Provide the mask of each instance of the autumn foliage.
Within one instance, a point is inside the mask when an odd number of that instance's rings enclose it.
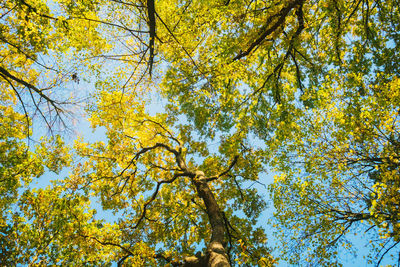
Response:
[[[400,9],[398,1],[360,1],[302,0],[264,1],[90,0],[8,0],[0,4],[0,265],[131,266],[273,266],[283,262],[300,265],[325,266],[346,265],[343,255],[359,256],[356,262],[379,264],[399,263],[400,223],[400,126],[399,122],[400,102]]]

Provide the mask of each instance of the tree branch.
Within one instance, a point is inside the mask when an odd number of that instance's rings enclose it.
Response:
[[[138,220],[133,228],[134,229],[136,229],[139,225],[143,219],[145,217],[148,205],[149,205],[154,201],[157,196],[159,191],[162,184],[167,183],[172,183],[179,177],[185,176],[188,174],[186,173],[176,173],[172,178],[168,180],[164,180],[157,182],[157,186],[150,199],[145,202],[147,203],[144,204],[142,212]]]
[[[42,92],[43,91],[39,89],[35,86],[28,82],[13,75],[8,71],[2,67],[0,65],[0,75],[1,73],[3,77],[5,76],[22,85],[32,90],[36,93],[42,98],[46,100],[50,105],[54,107],[57,112],[63,111],[62,110],[62,109],[58,107],[56,101],[50,98]]]
[[[148,21],[150,38],[149,41],[149,47],[150,55],[148,64],[149,66],[149,73],[151,78],[154,56],[154,46],[156,34],[156,28],[155,9],[154,0],[147,0],[147,6],[148,16],[149,20]]]
[[[227,169],[221,173],[217,175],[206,178],[204,180],[208,182],[211,181],[218,179],[223,176],[230,172],[230,171],[234,166],[236,164],[239,157],[240,156],[236,155]]]
[[[301,4],[305,1],[303,0],[296,0],[292,2],[286,7],[282,8],[278,14],[273,15],[269,17],[266,23],[262,28],[258,38],[251,44],[250,45],[247,50],[238,54],[233,60],[234,61],[238,60],[250,54],[254,48],[255,48],[262,43],[267,36],[271,34],[281,26],[284,22],[286,18],[286,17],[291,10],[298,5],[303,5]],[[277,16],[278,16],[278,19],[270,28],[269,25],[272,19]]]

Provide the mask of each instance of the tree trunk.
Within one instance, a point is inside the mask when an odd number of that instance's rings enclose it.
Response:
[[[207,247],[205,258],[205,262],[198,258],[198,263],[203,263],[203,265],[187,265],[190,266],[199,266],[226,267],[230,266],[228,256],[225,251],[225,226],[223,216],[213,194],[210,189],[205,178],[204,173],[200,171],[195,171],[195,177],[191,179],[196,188],[198,195],[203,199],[206,209],[207,214],[211,225],[212,234],[210,242]]]

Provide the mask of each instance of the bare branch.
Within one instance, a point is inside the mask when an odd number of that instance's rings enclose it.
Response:
[[[62,110],[59,106],[58,108],[58,103],[54,100],[50,98],[42,92],[42,90],[37,88],[37,87],[28,82],[13,75],[8,71],[2,67],[0,65],[0,75],[1,73],[3,77],[5,76],[22,85],[34,91],[42,98],[46,100],[50,105],[54,107],[56,111],[62,111]]]
[[[389,251],[400,243],[400,241],[398,241],[393,244],[393,245],[386,249],[386,250],[381,256],[379,260],[376,265],[376,266],[380,266],[380,264],[384,257]]]

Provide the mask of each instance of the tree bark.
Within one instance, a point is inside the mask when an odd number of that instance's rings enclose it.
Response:
[[[204,173],[200,171],[196,171],[192,181],[196,188],[198,194],[204,202],[206,209],[207,214],[211,225],[212,234],[210,242],[207,247],[207,251],[205,256],[206,266],[214,267],[225,267],[230,266],[228,256],[225,251],[225,226],[223,216],[218,204],[214,196],[207,183]],[[195,264],[190,266],[196,266]]]

